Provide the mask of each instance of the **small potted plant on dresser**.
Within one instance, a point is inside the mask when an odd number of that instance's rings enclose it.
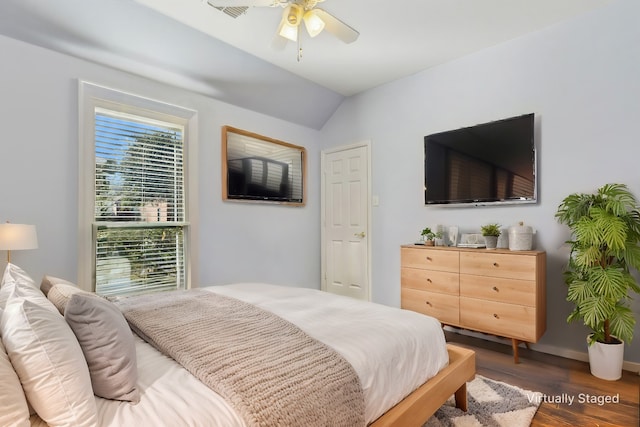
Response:
[[[497,245],[497,240],[501,233],[500,226],[499,224],[492,223],[481,226],[481,232],[484,237],[485,241],[486,249],[496,249]]]
[[[440,238],[442,237],[442,233],[438,232],[434,232],[428,227],[427,227],[422,230],[421,235],[426,246],[434,246],[435,244],[435,239]]]
[[[559,206],[555,216],[559,222],[568,226],[571,232],[571,240],[567,241],[571,249],[567,270],[564,274],[565,282],[568,287],[567,300],[576,305],[566,321],[580,320],[593,331],[587,338],[590,367],[592,375],[607,380],[616,380],[621,377],[625,342],[630,343],[633,336],[635,321],[634,314],[628,304],[632,293],[640,293],[640,287],[629,269],[640,269],[640,212],[635,198],[624,184],[606,184],[592,194],[577,193],[567,196]]]

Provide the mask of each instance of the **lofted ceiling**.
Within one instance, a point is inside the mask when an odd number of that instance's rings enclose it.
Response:
[[[549,26],[613,1],[607,0],[408,0],[397,2],[370,0],[326,0],[317,5],[359,31],[360,37],[353,43],[347,45],[326,31],[313,38],[301,32],[302,59],[297,59],[298,47],[292,41],[282,50],[273,50],[271,43],[282,16],[282,7],[251,7],[235,18],[198,0],[1,0],[0,5],[0,34],[70,55],[103,64],[210,96],[214,98],[319,130],[344,98],[388,82]]]

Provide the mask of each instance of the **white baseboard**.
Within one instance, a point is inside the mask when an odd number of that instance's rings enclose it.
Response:
[[[530,348],[535,351],[579,361],[588,362],[588,356],[587,352],[581,352],[555,346],[537,343],[539,344],[530,344]],[[447,326],[445,326],[445,330],[463,335],[470,336],[511,346],[511,340],[509,339],[495,336]],[[623,361],[623,370],[639,373],[640,376],[640,363],[627,361]]]

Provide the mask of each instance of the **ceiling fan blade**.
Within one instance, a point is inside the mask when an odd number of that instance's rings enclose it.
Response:
[[[337,18],[320,8],[314,8],[316,14],[325,22],[325,30],[332,34],[345,43],[351,43],[357,40],[359,32]]]
[[[213,7],[272,7],[279,6],[284,2],[277,0],[205,0],[209,5]]]

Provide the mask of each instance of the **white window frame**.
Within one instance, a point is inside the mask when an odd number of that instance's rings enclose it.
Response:
[[[93,236],[95,193],[95,109],[99,107],[126,113],[135,114],[170,122],[177,119],[181,121],[184,127],[184,183],[185,217],[185,288],[191,288],[193,283],[198,283],[197,272],[197,212],[197,189],[198,115],[197,111],[156,100],[97,85],[89,82],[79,81],[78,99],[79,111],[79,199],[78,242],[78,285],[85,290],[95,291],[95,258],[93,244]]]

